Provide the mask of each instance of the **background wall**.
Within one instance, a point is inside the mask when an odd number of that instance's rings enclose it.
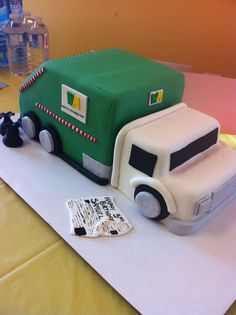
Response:
[[[138,53],[150,58],[192,65],[194,72],[218,73],[230,77],[236,77],[236,0],[70,0],[66,1],[58,0],[23,0],[24,9],[42,16],[49,29],[50,37],[51,58],[73,54],[92,49],[99,49],[115,47],[122,48]]]

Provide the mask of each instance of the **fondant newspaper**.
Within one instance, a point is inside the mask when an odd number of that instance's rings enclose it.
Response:
[[[70,214],[71,228],[70,232],[71,234],[89,237],[108,236],[118,236],[124,234],[128,232],[132,229],[132,226],[128,219],[125,217],[115,204],[113,198],[110,196],[101,196],[103,197],[82,198],[75,200],[68,200],[66,203],[67,208],[70,210]]]

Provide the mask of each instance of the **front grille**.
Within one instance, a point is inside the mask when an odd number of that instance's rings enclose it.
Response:
[[[236,176],[234,176],[234,177],[212,192],[210,196],[207,196],[196,203],[194,212],[194,216],[204,215],[213,211],[229,199],[229,200],[235,195],[236,197]]]
[[[234,176],[231,180],[227,182],[217,189],[212,193],[212,199],[211,210],[213,210],[217,207],[223,202],[236,192],[236,176]]]

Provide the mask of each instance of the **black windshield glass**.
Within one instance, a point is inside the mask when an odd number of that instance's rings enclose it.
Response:
[[[218,134],[218,128],[217,128],[200,138],[191,143],[182,149],[171,154],[170,159],[170,171],[174,169],[196,155],[208,149],[209,148],[217,142]]]

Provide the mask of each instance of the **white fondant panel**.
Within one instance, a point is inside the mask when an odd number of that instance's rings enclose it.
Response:
[[[182,103],[170,107],[162,111],[157,112],[143,117],[130,122],[121,128],[121,129],[118,134],[115,142],[114,155],[113,164],[113,168],[111,180],[111,183],[113,187],[118,187],[119,183],[120,166],[123,152],[123,148],[126,137],[129,132],[143,125],[148,124],[153,121],[161,119],[162,117],[170,114],[174,112],[182,109],[186,107],[186,104]]]
[[[87,118],[87,101],[88,97],[82,93],[67,86],[63,84],[62,83],[62,87],[61,94],[62,92],[61,98],[61,102],[62,102],[61,106],[61,110],[67,114],[82,122],[86,124]]]
[[[166,227],[151,220],[144,218],[136,209],[133,203],[117,190],[109,186],[104,187],[94,184],[58,158],[45,152],[38,143],[29,141],[24,137],[24,146],[16,149],[6,148],[0,140],[0,176],[55,230],[109,283],[126,299],[143,314],[147,314],[216,315],[223,314],[235,298],[236,290],[235,276],[236,272],[236,202],[232,203],[201,231],[193,235],[185,237],[179,237],[167,231]],[[126,235],[115,238],[106,238],[88,239],[70,235],[70,224],[69,213],[64,203],[69,199],[92,196],[100,196],[106,194],[113,195],[118,206],[133,224],[134,229]]]
[[[173,112],[136,128],[131,130],[129,133],[131,137],[136,138],[137,146],[140,142],[142,148],[147,150],[158,155],[162,150],[164,156],[168,156],[168,154],[181,150],[192,142],[207,134],[218,127],[219,129],[219,123],[213,118],[198,111],[194,110],[189,107],[186,107]]]

